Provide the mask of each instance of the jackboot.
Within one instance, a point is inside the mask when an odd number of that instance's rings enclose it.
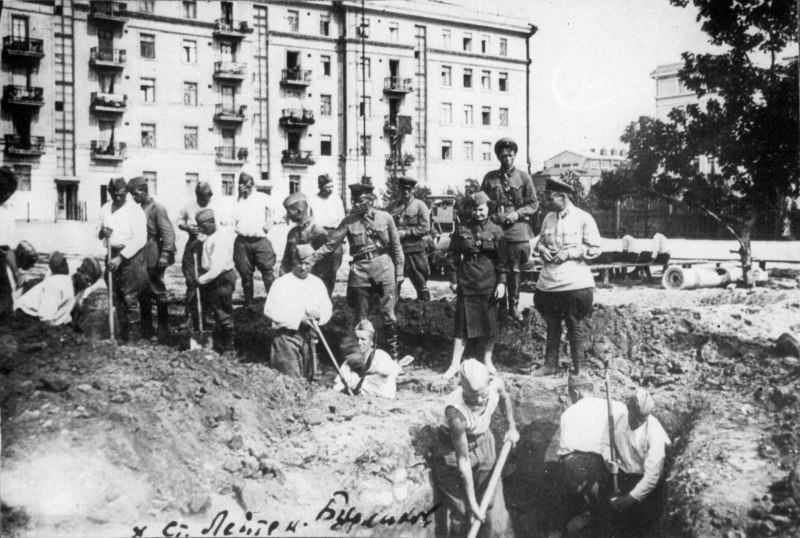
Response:
[[[155,331],[153,325],[151,303],[148,301],[139,300],[140,316],[140,328],[141,338],[146,340],[151,338],[155,335]]]
[[[399,361],[399,348],[398,335],[396,323],[384,323],[384,331],[387,350],[386,350],[395,361]]]
[[[165,302],[157,305],[157,313],[158,335],[161,339],[169,334],[169,321],[168,306]]]
[[[247,282],[243,281],[242,284],[244,300],[244,306],[247,308],[251,308],[254,302],[254,285],[253,281]]]
[[[430,291],[426,288],[424,288],[420,291],[419,296],[419,300],[424,302],[428,302],[431,300]]]

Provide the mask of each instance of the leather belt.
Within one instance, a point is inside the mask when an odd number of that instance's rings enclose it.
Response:
[[[376,258],[382,255],[386,254],[386,251],[382,249],[376,249],[378,250],[373,250],[353,255],[352,260],[354,262],[369,260]]]
[[[465,253],[463,254],[462,255],[462,261],[467,262],[475,262],[487,258],[481,253]]]

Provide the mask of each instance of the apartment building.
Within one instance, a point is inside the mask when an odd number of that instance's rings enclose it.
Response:
[[[492,146],[499,137],[513,137],[520,146],[517,165],[528,168],[529,46],[535,27],[497,16],[467,12],[458,5],[425,0],[261,1],[29,1],[19,0],[5,5],[0,21],[3,38],[3,96],[0,121],[6,134],[3,163],[14,168],[22,180],[14,205],[21,220],[95,219],[107,196],[105,186],[111,177],[145,175],[156,198],[176,212],[200,180],[208,181],[218,196],[235,197],[235,180],[243,169],[280,199],[293,192],[314,193],[318,174],[326,173],[337,179],[339,194],[347,196],[346,185],[367,177],[380,189],[390,174],[407,173],[437,192],[462,185],[466,178],[479,178],[496,166]]]

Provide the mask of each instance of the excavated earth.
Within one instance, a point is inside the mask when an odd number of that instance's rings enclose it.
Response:
[[[403,299],[397,307],[404,351],[417,359],[400,380],[396,401],[350,397],[330,390],[335,372],[322,353],[323,372],[314,383],[287,378],[267,367],[270,330],[261,314],[236,309],[236,351],[224,354],[188,349],[189,331],[177,328],[165,341],[116,345],[105,339],[104,288],[91,295],[82,333],[19,323],[0,328],[0,386],[2,401],[2,536],[433,536],[437,510],[432,501],[428,460],[440,417],[442,399],[456,384],[440,380],[451,350],[454,300],[444,283],[433,283],[435,301],[425,304]],[[784,332],[800,335],[800,291],[794,289],[796,275],[789,271],[765,288],[668,291],[651,284],[621,284],[598,290],[588,351],[591,370],[599,379],[608,360],[615,397],[622,399],[637,383],[651,388],[659,404],[656,413],[673,440],[668,463],[669,499],[665,515],[651,536],[797,536],[800,531],[798,455],[800,444],[800,360],[776,349],[775,338]],[[521,439],[510,458],[505,479],[506,499],[517,537],[548,536],[553,498],[554,447],[560,414],[567,404],[565,378],[534,379],[519,370],[539,360],[544,343],[542,319],[529,309],[524,323],[505,323],[496,348],[496,362],[513,398]],[[337,356],[350,328],[338,287],[335,316],[324,331]],[[180,286],[172,286],[171,315],[181,318]]]

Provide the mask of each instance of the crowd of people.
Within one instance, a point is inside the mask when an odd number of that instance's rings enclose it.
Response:
[[[223,353],[234,344],[233,297],[237,276],[241,281],[245,310],[256,310],[254,272],[260,271],[266,294],[263,310],[273,329],[269,366],[287,375],[313,380],[318,372],[317,341],[333,312],[331,297],[347,240],[350,258],[346,298],[357,323],[353,332],[356,340],[338,371],[336,390],[394,399],[397,379],[410,360],[400,360],[395,308],[403,281],[410,280],[419,301],[430,301],[425,237],[430,233],[430,213],[425,203],[415,197],[416,180],[399,178],[401,197],[384,211],[376,208],[373,185],[360,183],[349,185],[352,208],[346,215],[341,200],[333,194],[333,179],[320,175],[315,196],[293,193],[282,202],[290,228],[276,279],[276,254],[267,234],[282,212],[268,195],[255,189],[253,177],[243,171],[238,178],[238,198],[232,211],[218,203],[208,182],[197,183],[194,196],[179,213],[177,228],[189,234],[180,265],[186,282],[185,315],[194,330],[212,326],[214,345]],[[519,440],[512,405],[492,358],[500,310],[519,323],[520,269],[531,258],[531,221],[540,208],[531,176],[513,165],[518,145],[506,137],[493,147],[501,166],[485,175],[480,190],[466,198],[468,217],[457,222],[446,256],[447,273],[456,299],[453,356],[443,378],[459,377],[460,387],[445,399],[440,450],[432,461],[435,489],[449,513],[449,533],[459,536],[474,519],[482,521],[486,535],[508,536],[510,529],[500,487],[488,512],[477,504],[495,461],[494,439],[490,431],[491,416],[501,404],[508,428],[504,438],[513,444]],[[544,363],[531,371],[533,376],[552,376],[562,372],[559,360],[562,330],[565,325],[571,360],[569,391],[574,403],[562,416],[561,453],[565,484],[577,486],[578,491],[565,491],[564,510],[581,499],[594,525],[611,525],[613,518],[597,516],[605,507],[620,516],[652,511],[647,499],[654,498],[663,482],[664,447],[669,441],[652,413],[652,397],[637,391],[626,406],[615,403],[614,438],[604,426],[609,420],[591,394],[592,382],[586,371],[584,346],[595,285],[589,264],[601,254],[601,240],[593,216],[572,204],[573,187],[557,179],[548,179],[545,196],[553,210],[545,216],[538,241],[532,248],[543,264],[534,295],[534,306],[547,324]],[[106,249],[105,271],[90,257],[70,278],[65,258],[56,252],[50,256],[50,275],[35,289],[22,296],[19,274],[36,263],[35,249],[25,240],[15,248],[3,244],[0,316],[9,316],[15,310],[55,325],[68,323],[83,290],[105,275],[116,317],[115,336],[122,342],[130,340],[137,302],[141,338],[155,339],[170,330],[164,272],[176,260],[175,230],[166,209],[151,197],[145,178],[112,179],[107,187],[111,200],[102,207],[97,235]],[[2,205],[17,187],[12,170],[0,170]],[[656,264],[669,256],[664,236],[658,233],[658,247],[647,253]],[[626,477],[610,502],[605,493],[611,473]],[[367,317],[373,306],[381,313],[381,339]],[[480,346],[479,360],[462,358],[471,339]],[[8,212],[2,212],[0,225],[8,226]],[[616,443],[618,459],[607,448]],[[152,307],[156,309],[157,330],[153,324]],[[623,253],[631,246],[623,236]]]

